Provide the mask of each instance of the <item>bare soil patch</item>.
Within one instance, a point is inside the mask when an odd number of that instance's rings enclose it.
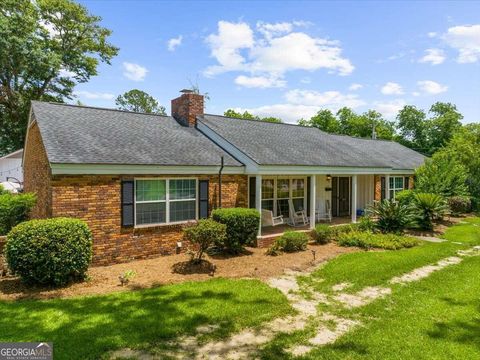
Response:
[[[198,281],[212,278],[211,267],[208,272],[203,266],[196,270],[185,265],[191,256],[184,254],[179,254],[143,260],[138,260],[126,263],[100,267],[91,267],[88,273],[89,280],[81,283],[74,283],[62,288],[34,287],[25,286],[17,277],[0,277],[0,300],[12,300],[30,298],[41,299],[101,294],[151,287],[187,281]],[[358,251],[358,249],[341,247],[333,243],[325,245],[310,244],[306,251],[295,253],[287,253],[274,257],[266,255],[264,248],[247,248],[246,252],[237,256],[225,255],[205,256],[205,261],[215,265],[214,277],[237,278],[257,278],[263,280],[282,275],[285,269],[303,270],[312,266],[312,255],[311,250],[315,250],[316,256],[316,263],[328,260],[340,254],[349,252]],[[125,287],[120,285],[119,276],[129,270],[133,270],[136,274]],[[174,272],[174,268],[180,272]]]

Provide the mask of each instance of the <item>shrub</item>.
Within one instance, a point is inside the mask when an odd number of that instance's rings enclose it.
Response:
[[[25,282],[43,284],[63,285],[72,280],[84,278],[92,257],[92,235],[86,223],[77,219],[65,218],[54,218],[43,220],[33,220],[22,223],[14,227],[8,235],[5,247],[5,253],[10,270],[21,277]]]
[[[279,238],[275,242],[267,252],[268,254],[273,255],[277,255],[280,251],[289,252],[294,252],[306,250],[307,244],[308,244],[309,238],[307,234],[303,232],[287,231]]]
[[[4,188],[0,183],[0,195],[9,194],[10,192],[4,189]]]
[[[316,243],[321,244],[326,244],[330,242],[334,239],[334,233],[335,233],[334,229],[330,226],[326,224],[317,224],[315,228],[312,233],[312,236]]]
[[[415,238],[391,234],[376,234],[369,232],[365,232],[353,231],[355,232],[345,233],[340,236],[338,243],[342,246],[354,246],[367,249],[374,248],[380,248],[390,250],[395,250],[403,248],[409,248],[418,245],[419,241]]]
[[[449,198],[448,198],[447,202],[451,212],[453,215],[457,216],[464,213],[471,211],[472,204],[471,199],[467,196],[454,196]]]
[[[413,203],[414,199],[414,191],[412,190],[402,190],[395,195],[395,200],[400,203],[400,204],[409,206]]]
[[[420,227],[425,230],[429,230],[433,229],[433,221],[437,219],[441,219],[448,209],[448,208],[444,200],[440,195],[427,193],[419,193],[415,195],[414,206],[415,204],[417,222]]]
[[[374,232],[376,228],[376,223],[371,216],[365,216],[361,217],[359,222],[357,226],[359,231],[367,231]]]
[[[377,218],[376,226],[380,231],[385,233],[392,232],[399,233],[412,224],[413,220],[413,215],[411,207],[391,200],[386,199],[367,209],[369,213]]]
[[[194,257],[194,262],[200,262],[202,258],[203,254],[212,244],[217,243],[223,243],[226,237],[226,225],[217,222],[211,219],[203,219],[199,220],[197,224],[184,229],[184,238],[188,241],[198,246],[198,249]]]
[[[18,194],[4,193],[6,194],[0,195],[0,235],[5,235],[16,225],[27,219],[30,211],[36,203],[36,196],[30,193]]]
[[[217,209],[212,212],[212,216],[213,220],[226,225],[227,236],[223,242],[216,244],[223,247],[228,251],[235,253],[240,252],[245,244],[252,244],[255,242],[258,232],[260,221],[260,214],[256,209],[240,208],[226,208],[222,209]]]

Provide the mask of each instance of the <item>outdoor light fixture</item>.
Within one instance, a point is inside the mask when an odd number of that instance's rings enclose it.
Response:
[[[182,242],[177,242],[177,248],[182,248]]]
[[[331,181],[332,178],[331,175],[326,175],[326,177],[327,181]]]

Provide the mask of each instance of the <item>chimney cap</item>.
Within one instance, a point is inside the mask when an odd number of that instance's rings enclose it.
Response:
[[[194,91],[190,89],[182,89],[180,92],[184,94],[187,94],[194,93]]]

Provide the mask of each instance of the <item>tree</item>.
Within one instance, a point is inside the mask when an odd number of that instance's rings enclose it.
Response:
[[[128,111],[149,113],[162,115],[166,115],[165,107],[159,105],[157,100],[147,93],[143,91],[137,89],[133,89],[117,97],[115,102],[119,109]]]
[[[427,136],[428,123],[426,119],[426,115],[424,111],[411,105],[407,105],[402,109],[400,110],[396,118],[397,122],[398,139],[400,143],[415,150],[425,153],[429,153],[429,146]]]
[[[261,118],[252,114],[247,111],[246,110],[243,114],[232,109],[229,109],[224,112],[224,116],[234,118],[249,120],[253,120],[270,122],[277,123],[282,123],[282,120],[278,118],[273,117],[269,117]]]
[[[437,102],[431,106],[430,111],[433,115],[430,121],[429,133],[430,147],[430,153],[433,153],[442,147],[446,145],[456,131],[462,127],[461,120],[463,119],[463,115],[458,112],[456,106],[450,103]]]
[[[418,192],[439,194],[445,197],[470,195],[466,184],[468,176],[466,168],[453,156],[445,152],[441,151],[433,155],[432,158],[426,160],[425,164],[416,170],[416,175],[415,188]]]
[[[98,62],[109,63],[119,50],[108,42],[111,31],[99,25],[102,18],[90,14],[86,8],[70,0],[2,0],[0,7],[0,154],[22,148],[27,127],[28,115],[31,100],[45,100],[61,102],[72,97],[74,86],[78,83],[84,83],[97,73]]]
[[[340,123],[332,112],[328,109],[324,109],[317,112],[318,113],[308,120],[301,119],[298,123],[303,126],[310,126],[315,127],[323,131],[336,134],[340,133]]]

